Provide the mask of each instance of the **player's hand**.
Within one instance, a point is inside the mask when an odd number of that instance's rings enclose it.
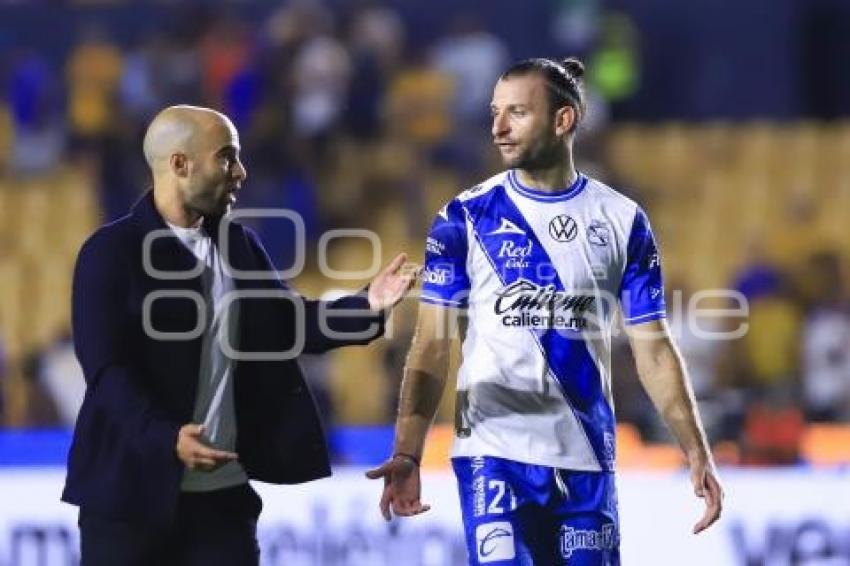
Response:
[[[204,427],[197,424],[186,424],[179,429],[176,448],[177,456],[189,470],[212,471],[231,461],[235,461],[238,457],[236,453],[214,449],[206,445],[202,438]]]
[[[703,461],[690,465],[690,475],[696,497],[704,498],[706,507],[704,514],[693,528],[693,533],[697,534],[705,530],[718,520],[721,514],[724,494],[715,469],[711,463]]]
[[[368,298],[371,309],[376,312],[393,307],[402,300],[415,283],[421,269],[417,266],[412,264],[406,264],[407,254],[401,253],[392,260],[388,266],[375,277],[369,285]]]
[[[372,479],[384,478],[384,487],[379,506],[383,516],[388,522],[392,516],[391,511],[397,516],[409,517],[423,513],[430,509],[430,505],[424,504],[420,501],[421,489],[421,483],[419,466],[409,458],[399,455],[388,460],[379,467],[366,472],[367,478]]]

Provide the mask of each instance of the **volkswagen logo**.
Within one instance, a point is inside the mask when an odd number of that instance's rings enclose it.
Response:
[[[550,221],[549,228],[549,233],[552,238],[559,242],[570,242],[576,237],[578,230],[577,224],[573,218],[567,215],[560,215],[555,217]]]

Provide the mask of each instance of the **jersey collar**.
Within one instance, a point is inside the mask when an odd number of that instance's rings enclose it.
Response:
[[[519,180],[515,169],[510,169],[508,173],[509,186],[515,191],[528,198],[539,201],[546,202],[562,201],[570,199],[577,195],[583,190],[587,183],[587,178],[579,172],[574,183],[567,187],[556,191],[543,191],[523,185]]]

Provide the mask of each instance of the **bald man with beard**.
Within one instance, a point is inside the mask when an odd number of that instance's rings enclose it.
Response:
[[[331,474],[321,421],[295,356],[299,353],[320,353],[339,346],[365,344],[382,334],[385,314],[410,290],[415,274],[401,270],[406,258],[402,253],[360,293],[329,302],[306,300],[280,281],[260,241],[251,230],[226,217],[246,178],[237,131],[226,116],[206,108],[174,105],[157,114],[145,134],[144,151],[154,184],[126,216],[100,228],[81,247],[74,273],[72,296],[74,345],[88,385],[74,433],[63,500],[79,507],[82,565],[248,565],[260,562],[255,527],[262,503],[247,481],[252,479],[279,484],[298,484]]]

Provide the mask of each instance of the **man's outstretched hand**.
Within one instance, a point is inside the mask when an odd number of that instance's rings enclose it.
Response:
[[[376,312],[393,307],[402,300],[415,283],[420,269],[414,265],[405,265],[407,254],[401,253],[392,260],[389,265],[376,276],[369,285],[368,298],[371,309]]]
[[[380,467],[367,471],[365,476],[370,479],[384,478],[384,487],[379,506],[383,516],[388,522],[393,514],[404,517],[417,515],[429,511],[430,505],[421,503],[421,484],[419,467],[412,459],[402,456],[396,456],[384,462]]]
[[[235,453],[218,450],[210,447],[204,443],[202,436],[204,427],[198,424],[186,424],[179,429],[176,450],[178,458],[183,462],[187,469],[193,470],[212,471],[231,461],[235,461],[239,457]]]
[[[704,498],[706,508],[703,516],[693,529],[693,534],[698,534],[706,529],[719,519],[722,509],[724,493],[713,466],[705,462],[700,462],[690,465],[690,475],[696,497]]]

